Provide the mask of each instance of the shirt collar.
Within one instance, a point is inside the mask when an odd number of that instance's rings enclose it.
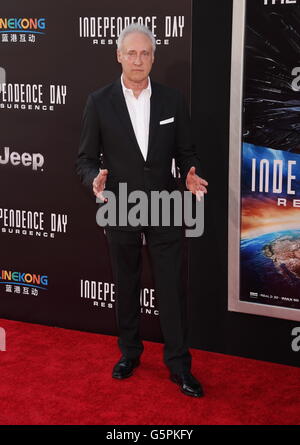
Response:
[[[128,93],[132,95],[133,95],[133,90],[126,87],[123,80],[123,73],[121,76],[121,83],[124,96],[127,92]],[[151,97],[152,91],[150,78],[148,75],[148,84],[146,88],[142,90],[142,94],[145,90],[149,95],[149,97]]]

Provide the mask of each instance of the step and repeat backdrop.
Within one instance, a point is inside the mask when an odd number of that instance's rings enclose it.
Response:
[[[127,24],[137,21],[146,25],[153,31],[157,43],[156,58],[152,74],[154,80],[180,89],[190,103],[191,73],[191,0],[145,1],[89,0],[78,2],[63,0],[59,2],[31,0],[23,2],[13,0],[0,11],[0,190],[0,245],[1,253],[0,276],[0,317],[110,334],[116,334],[114,307],[115,293],[105,235],[96,222],[97,202],[80,183],[74,169],[80,136],[82,112],[89,93],[117,79],[121,72],[116,59],[116,41],[120,32]],[[161,340],[157,302],[147,255],[144,250],[143,286],[141,293],[142,335],[148,339]]]
[[[0,12],[0,317],[115,335],[115,292],[105,234],[96,223],[97,202],[80,183],[75,171],[83,108],[89,93],[117,79],[121,74],[116,58],[116,40],[123,27],[135,20],[145,24],[155,33],[157,48],[152,75],[153,80],[181,89],[192,108],[194,137],[203,167],[203,175],[210,183],[205,205],[205,228],[202,238],[190,240],[189,265],[191,346],[221,352],[298,365],[300,305],[299,131],[300,85],[300,0],[210,0],[206,2],[187,0],[146,1],[94,0],[49,2],[11,0]],[[141,296],[141,334],[145,339],[162,341],[158,307],[151,270],[145,246],[143,254],[144,263]],[[231,75],[230,146],[228,163],[228,146],[230,71]],[[229,196],[226,192],[229,165]],[[227,220],[229,225],[229,241],[227,250]],[[192,38],[192,6],[193,10],[193,43]]]
[[[300,5],[298,1],[256,0],[237,0],[234,5],[232,68],[231,135],[230,160],[229,293],[229,306],[230,310],[300,321],[300,123],[299,119],[300,105]]]

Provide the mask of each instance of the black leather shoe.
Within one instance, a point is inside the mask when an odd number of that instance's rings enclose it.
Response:
[[[133,373],[133,370],[140,364],[140,360],[139,358],[135,359],[130,359],[123,356],[121,358],[114,367],[113,370],[112,377],[118,379],[122,379],[130,377]]]
[[[204,396],[204,392],[202,387],[201,385],[195,377],[189,372],[185,372],[181,373],[171,373],[170,377],[171,381],[172,381],[180,386],[181,391],[186,395],[196,397],[200,397]]]

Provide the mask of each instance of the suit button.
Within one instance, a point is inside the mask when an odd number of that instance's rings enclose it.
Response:
[[[151,169],[149,167],[145,166],[144,169],[144,171],[150,171]]]

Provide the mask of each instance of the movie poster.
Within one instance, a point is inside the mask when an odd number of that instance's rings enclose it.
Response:
[[[296,320],[300,320],[300,1],[236,0],[234,7],[232,67],[230,165],[229,226],[229,310]],[[235,37],[243,35],[242,42],[235,43]]]

